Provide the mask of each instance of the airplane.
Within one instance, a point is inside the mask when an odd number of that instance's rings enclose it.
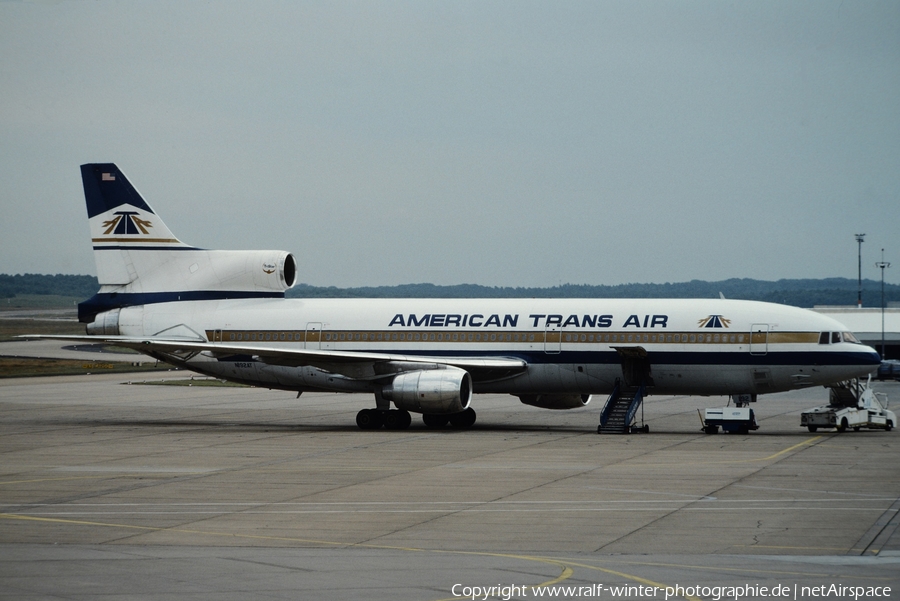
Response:
[[[362,409],[355,418],[359,429],[405,429],[411,425],[410,412],[422,414],[425,426],[467,428],[474,424],[473,394],[513,394],[525,405],[561,410],[585,407],[594,395],[613,395],[623,387],[640,387],[640,395],[728,395],[736,399],[814,386],[827,386],[869,374],[881,364],[876,350],[862,344],[838,321],[808,310],[765,302],[722,299],[285,299],[303,265],[290,252],[258,250],[205,250],[178,240],[114,163],[82,164],[81,170],[100,291],[78,306],[79,321],[86,323],[86,336],[51,336],[56,339],[89,341],[130,348],[167,363],[221,379],[270,389],[366,393],[375,397],[375,407]]]

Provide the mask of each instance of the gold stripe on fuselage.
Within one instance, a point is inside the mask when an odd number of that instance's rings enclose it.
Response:
[[[668,333],[523,331],[488,332],[471,330],[452,332],[426,330],[384,331],[380,330],[206,330],[207,339],[216,342],[239,342],[338,343],[422,343],[426,342],[457,343],[540,343],[599,344],[685,344],[742,345],[752,344],[813,344],[818,342],[819,333],[813,332],[719,333],[674,332]]]

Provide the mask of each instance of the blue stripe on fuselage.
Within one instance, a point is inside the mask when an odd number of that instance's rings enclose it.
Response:
[[[241,299],[284,298],[284,292],[234,291],[202,291],[197,291],[134,293],[98,293],[78,305],[78,317],[80,322],[89,323],[93,321],[97,314],[114,309],[125,307],[169,302],[188,301]]]

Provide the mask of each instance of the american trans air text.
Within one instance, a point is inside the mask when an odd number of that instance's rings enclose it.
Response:
[[[440,313],[406,314],[397,313],[390,321],[387,327],[430,327],[439,328],[496,327],[501,328],[518,327],[520,314],[491,314],[487,315],[478,313],[470,314],[444,314]],[[595,314],[571,315],[555,314],[529,314],[525,322],[533,328],[571,327],[576,328],[610,328],[614,326],[615,316],[610,314],[599,315]],[[668,315],[629,315],[621,324],[620,328],[667,328]]]

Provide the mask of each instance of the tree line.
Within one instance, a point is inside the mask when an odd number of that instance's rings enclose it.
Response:
[[[99,288],[98,280],[95,276],[58,274],[54,275],[34,274],[18,274],[14,275],[0,274],[0,298],[10,298],[23,295],[53,295],[88,298],[96,293]]]
[[[844,278],[808,279],[787,279],[772,281],[734,278],[715,282],[696,280],[681,283],[604,285],[568,284],[546,288],[524,287],[495,287],[472,284],[442,286],[431,284],[411,284],[392,286],[347,288],[321,287],[299,284],[287,292],[286,296],[300,298],[612,298],[717,298],[721,295],[727,298],[773,302],[809,308],[818,305],[856,305],[858,281]],[[868,307],[881,306],[881,281],[863,280],[863,304]],[[900,285],[885,284],[885,302],[900,302]]]

